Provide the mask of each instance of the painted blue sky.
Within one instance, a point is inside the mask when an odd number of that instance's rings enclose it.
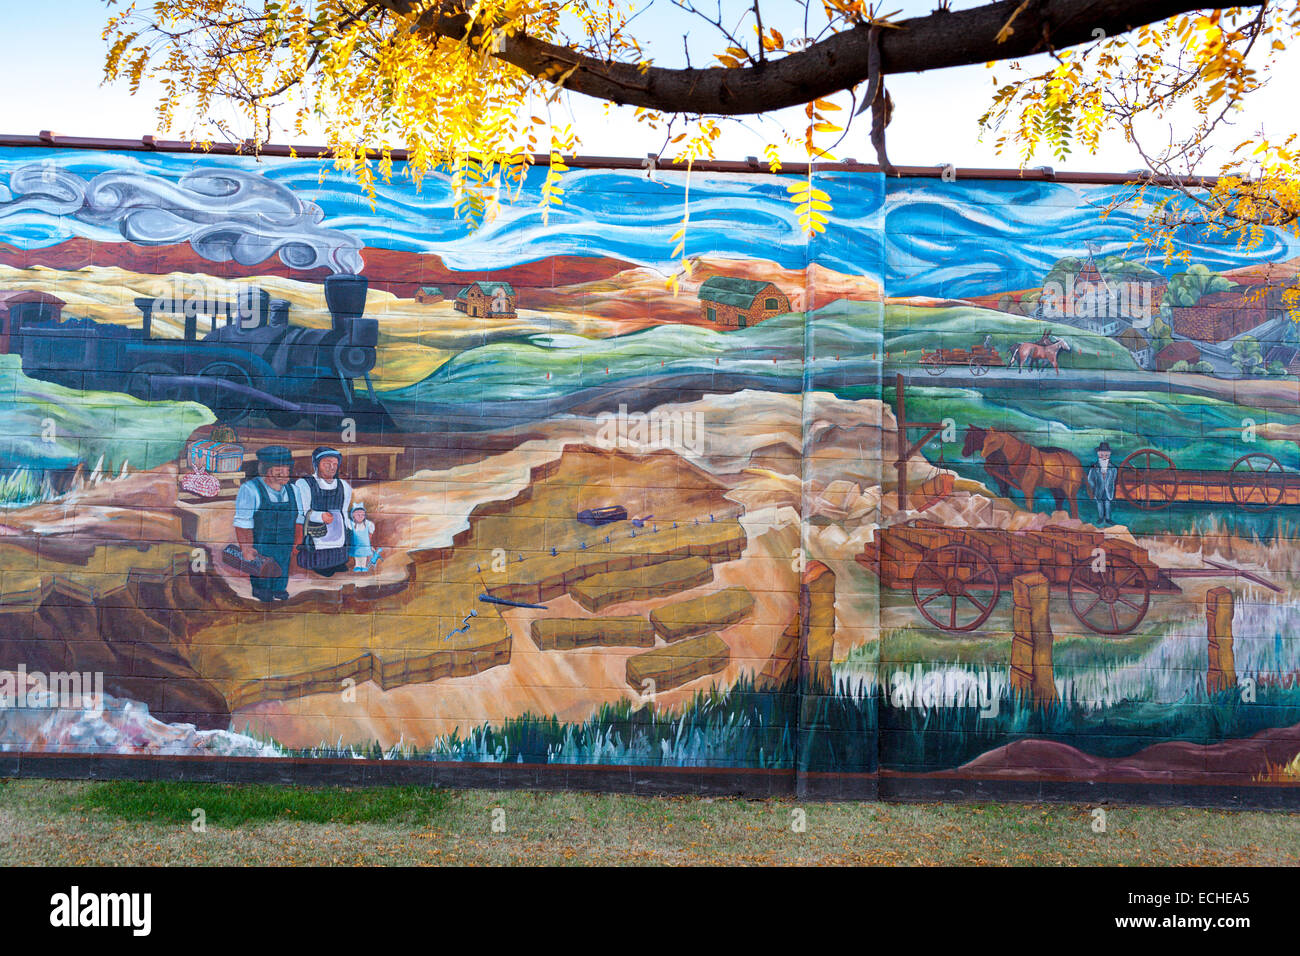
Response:
[[[564,203],[544,218],[539,202],[543,171],[534,169],[518,198],[476,231],[455,217],[453,192],[445,176],[427,176],[419,189],[399,170],[392,183],[380,185],[374,208],[352,178],[317,160],[152,153],[0,148],[0,240],[28,248],[50,245],[78,235],[105,241],[177,241],[191,230],[226,241],[244,231],[258,251],[279,231],[286,245],[321,246],[331,242],[438,254],[453,269],[494,269],[562,254],[608,256],[672,272],[671,235],[679,228],[689,188],[688,254],[765,259],[798,269],[810,261],[844,273],[882,280],[889,295],[972,295],[1031,285],[1061,256],[1085,254],[1090,244],[1100,253],[1142,258],[1132,241],[1142,213],[1131,209],[1100,216],[1113,188],[1019,181],[898,180],[888,183],[879,175],[834,173],[819,180],[834,205],[832,228],[808,243],[801,234],[787,194],[788,176],[659,172],[653,180],[640,172],[575,168],[563,177]],[[1185,245],[1194,260],[1218,269],[1300,255],[1295,238],[1278,233],[1248,254],[1231,244],[1189,234]],[[261,190],[252,205],[219,175],[225,170]],[[1147,264],[1167,274],[1184,268],[1157,260]],[[187,205],[185,217],[172,214]]]

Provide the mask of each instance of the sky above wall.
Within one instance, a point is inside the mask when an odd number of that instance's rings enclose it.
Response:
[[[5,56],[0,58],[0,134],[33,134],[45,128],[66,135],[134,138],[150,133],[163,136],[154,116],[157,88],[147,86],[133,97],[124,85],[100,86],[105,48],[100,32],[108,15],[103,0],[65,0],[55,9],[39,3],[4,0]],[[991,136],[981,138],[977,120],[992,98],[994,76],[1007,72],[978,65],[932,73],[892,76],[888,83],[897,108],[889,133],[890,158],[897,164],[926,166],[952,163],[960,167],[1016,167],[1019,156],[995,153]],[[607,117],[603,103],[575,96],[570,108],[551,114],[558,125],[571,121],[582,137],[579,152],[586,155],[639,156],[662,149],[664,137],[634,122],[629,109],[613,109]],[[708,62],[708,51],[718,48],[717,34],[705,23],[673,10],[670,0],[656,0],[638,22],[655,61],[667,66],[682,65],[688,46],[695,66]],[[798,109],[726,127],[718,149],[718,158],[735,159],[760,154],[764,143],[780,140],[780,125],[800,130],[805,119]],[[1276,118],[1292,115],[1285,93],[1300,81],[1300,69],[1273,76],[1249,114],[1241,116],[1229,137],[1234,143],[1247,138],[1264,123],[1275,134],[1282,126]],[[1134,149],[1114,134],[1096,154],[1076,153],[1063,161],[1043,154],[1028,163],[1081,171],[1126,171],[1141,165]],[[874,162],[866,122],[859,122],[836,151],[836,156]],[[899,0],[900,18],[928,13],[934,1]],[[782,157],[793,162],[803,158],[800,149],[784,148]],[[979,0],[953,3],[958,8],[980,5]],[[778,0],[770,8],[778,10],[784,5]],[[1024,62],[1030,68],[1042,57]]]

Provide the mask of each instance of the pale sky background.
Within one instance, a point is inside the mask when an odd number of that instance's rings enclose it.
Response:
[[[60,134],[135,139],[145,134],[166,135],[155,126],[156,89],[146,87],[134,97],[123,84],[100,86],[105,49],[101,33],[107,14],[103,0],[65,0],[53,5],[31,0],[2,0],[5,54],[0,57],[0,134],[34,134],[45,128]],[[981,142],[977,119],[990,102],[995,72],[979,65],[930,73],[893,76],[887,80],[897,108],[888,135],[890,158],[895,164],[928,166],[949,163],[962,167],[1017,167],[1018,156],[995,154],[990,137]],[[580,154],[641,157],[662,147],[663,134],[653,134],[631,119],[631,111],[616,109],[607,119],[602,103],[576,96],[572,106],[572,123],[582,138]],[[707,62],[706,50],[718,49],[717,35],[706,25],[673,10],[668,0],[657,0],[639,22],[659,65],[682,65],[682,32],[689,29],[694,66]],[[1271,134],[1293,131],[1294,104],[1285,97],[1300,84],[1300,70],[1288,69],[1285,75],[1275,75],[1230,136],[1234,142],[1247,138],[1265,122]],[[1060,170],[1124,172],[1142,165],[1135,151],[1116,134],[1094,155],[1077,152],[1063,162],[1048,156],[1036,156],[1029,165],[1051,165]],[[777,140],[781,113],[762,121],[747,119],[747,129],[727,124],[717,154],[721,160],[760,154],[764,143]],[[874,162],[864,115],[836,151],[836,156]],[[933,8],[933,2],[900,2],[901,16],[920,15]],[[802,109],[790,112],[790,128],[802,130]],[[785,149],[784,159],[802,160],[802,151]],[[957,0],[956,8],[978,5],[979,0]],[[769,0],[769,7],[780,10],[782,0]],[[561,123],[570,117],[552,116]]]

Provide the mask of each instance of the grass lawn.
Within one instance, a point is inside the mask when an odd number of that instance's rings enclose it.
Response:
[[[1300,865],[1300,814],[1108,807],[1105,833],[1093,832],[1091,807],[1077,805],[813,803],[800,801],[618,796],[580,793],[462,791],[385,788],[349,790],[189,784],[0,780],[0,864],[192,865],[201,864],[797,864],[1121,864]],[[206,812],[206,833],[192,831],[193,808]],[[791,831],[796,809],[805,813],[806,831]]]

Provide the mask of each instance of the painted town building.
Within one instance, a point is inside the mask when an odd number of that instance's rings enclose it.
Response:
[[[1161,372],[1167,371],[1179,362],[1184,362],[1190,367],[1201,361],[1202,354],[1199,348],[1191,342],[1183,341],[1174,341],[1155,354],[1155,370]]]
[[[1163,281],[1123,277],[1107,278],[1099,269],[1091,253],[1077,273],[1066,277],[1064,283],[1052,282],[1044,286],[1034,316],[1053,322],[1062,322],[1084,331],[1110,337],[1118,336],[1129,324],[1143,324],[1149,321],[1164,290]]]
[[[1127,349],[1139,367],[1143,369],[1152,369],[1154,364],[1154,356],[1151,342],[1143,333],[1132,327],[1127,327],[1114,338]]]
[[[1271,369],[1275,364],[1283,369],[1288,375],[1300,375],[1300,347],[1279,345],[1268,349],[1263,358],[1263,363],[1266,369]]]
[[[1279,317],[1283,311],[1283,289],[1270,288],[1250,291],[1229,290],[1203,295],[1194,306],[1176,306],[1172,308],[1172,328],[1175,333],[1184,337],[1210,343],[1219,343],[1246,333]]]

